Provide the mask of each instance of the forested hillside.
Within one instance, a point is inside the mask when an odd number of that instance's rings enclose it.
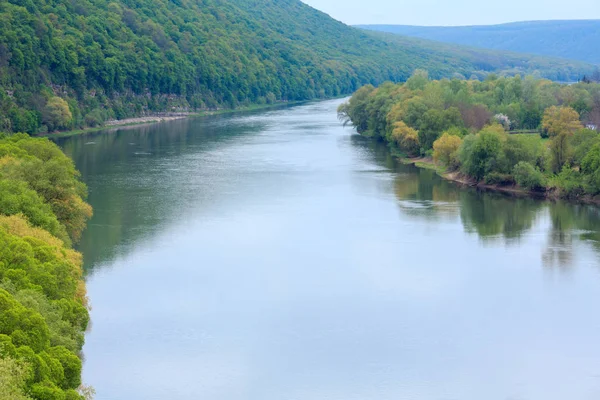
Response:
[[[378,84],[386,80],[403,81],[418,67],[427,68],[435,78],[455,74],[484,76],[488,71],[529,72],[537,71],[543,76],[559,80],[577,79],[590,70],[590,65],[516,55],[467,50],[457,51],[451,47],[415,39],[408,40],[367,32],[346,26],[296,0],[0,0],[0,131],[36,133],[102,124],[107,119],[117,119],[159,111],[182,111],[328,97],[350,93],[364,83]]]
[[[600,54],[597,50],[600,42],[600,20],[570,20],[568,21],[540,21],[522,22],[485,26],[434,27],[399,25],[360,25],[359,27],[370,30],[378,31],[445,42],[491,49],[504,50],[551,56],[584,61],[600,65]]]

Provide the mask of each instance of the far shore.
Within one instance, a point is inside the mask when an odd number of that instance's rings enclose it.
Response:
[[[401,163],[409,165],[414,165],[419,168],[430,169],[435,171],[442,178],[455,183],[465,186],[473,187],[482,190],[499,192],[513,196],[552,200],[554,201],[561,200],[576,202],[595,205],[600,205],[600,196],[593,196],[587,195],[574,199],[567,199],[561,198],[555,190],[549,190],[544,192],[540,192],[527,190],[515,185],[508,186],[496,185],[490,185],[483,182],[479,182],[471,178],[466,176],[458,171],[449,172],[435,164],[432,158],[428,157],[421,157],[411,158],[398,156],[398,158]]]
[[[226,109],[208,110],[195,112],[161,113],[153,115],[129,118],[120,120],[113,120],[107,121],[101,126],[78,129],[73,130],[39,134],[36,136],[46,137],[51,139],[56,138],[66,137],[100,131],[108,131],[124,127],[158,123],[184,119],[195,117],[201,117],[233,113],[273,109],[306,103],[308,101],[283,101],[273,104],[255,105],[240,107],[233,109]]]
[[[182,114],[161,116],[162,115],[129,118],[120,120],[111,120],[105,122],[104,127],[108,127],[127,125],[140,124],[162,122],[166,121],[170,121],[187,118],[194,114],[186,113],[180,113]]]

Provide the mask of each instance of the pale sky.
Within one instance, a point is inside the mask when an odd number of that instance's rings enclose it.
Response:
[[[600,19],[600,0],[504,0],[500,1],[480,0],[302,0],[306,3],[328,14],[334,18],[348,24],[391,24],[414,25],[482,25],[519,21],[559,19]]]

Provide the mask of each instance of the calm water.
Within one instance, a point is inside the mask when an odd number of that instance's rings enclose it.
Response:
[[[383,145],[365,140],[339,125],[335,112],[338,100],[268,112],[175,122],[65,139],[60,144],[74,159],[89,187],[95,213],[80,248],[84,252],[93,322],[85,346],[84,381],[96,388],[98,400],[165,399],[255,400],[522,399],[600,399],[600,214],[596,208],[512,198],[460,188],[426,171],[396,164]]]

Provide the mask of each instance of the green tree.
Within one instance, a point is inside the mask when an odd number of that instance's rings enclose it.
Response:
[[[27,365],[11,358],[0,358],[0,398],[8,400],[29,400],[30,398],[25,393],[26,381],[29,373]]]
[[[459,152],[459,159],[461,163],[463,171],[468,175],[478,180],[482,179],[488,174],[492,172],[500,172],[503,162],[503,150],[504,133],[499,132],[503,129],[486,128],[476,135],[467,136],[464,140]]]
[[[45,114],[44,121],[48,127],[50,131],[58,129],[68,128],[73,118],[72,114],[66,101],[59,97],[52,97],[47,103],[45,109]]]
[[[600,144],[595,144],[586,155],[583,159],[581,165],[581,171],[586,175],[592,191],[594,193],[600,193]]]
[[[516,164],[513,170],[513,173],[516,181],[520,186],[530,190],[537,191],[544,190],[546,185],[546,181],[543,173],[528,162],[522,161]]]
[[[426,112],[421,118],[419,133],[419,140],[423,149],[426,151],[432,148],[433,144],[443,132],[453,127],[462,127],[463,123],[462,118],[458,109],[454,107],[444,110],[432,109]]]

